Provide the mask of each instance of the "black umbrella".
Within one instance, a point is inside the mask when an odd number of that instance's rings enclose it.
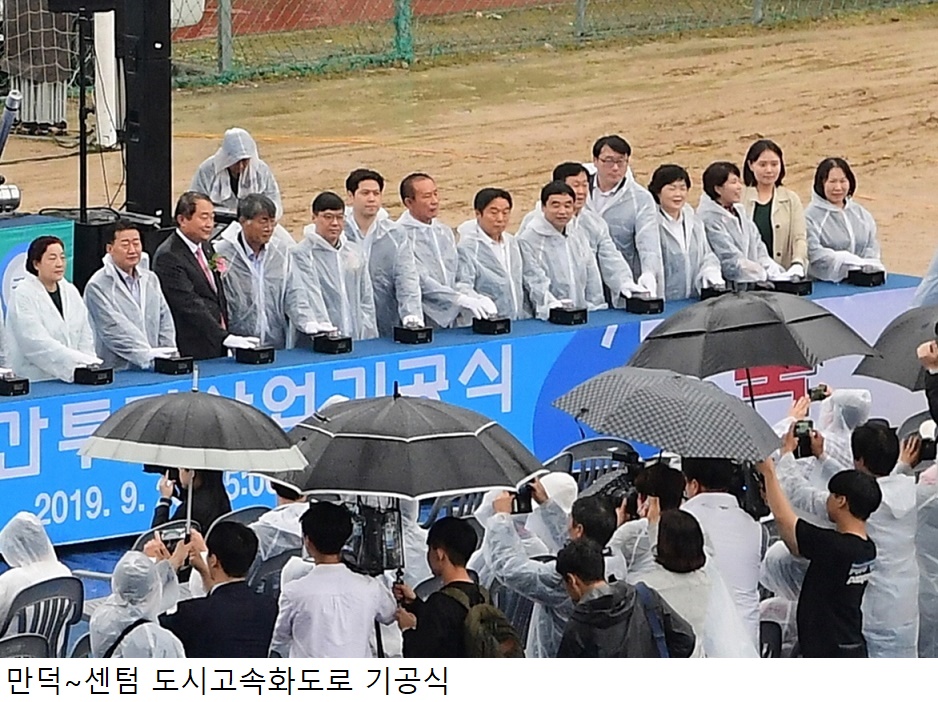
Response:
[[[712,383],[671,371],[634,368],[626,366],[607,371],[575,387],[552,404],[601,433],[638,441],[685,456],[732,459],[739,461],[760,461],[780,446],[778,437],[762,417],[744,402],[730,395]]]
[[[273,473],[302,469],[306,464],[304,457],[276,422],[258,409],[239,401],[215,395],[192,391],[169,394],[133,401],[109,416],[83,445],[79,452],[83,456],[135,463],[151,464],[168,467],[256,472],[262,469]]]
[[[635,367],[667,369],[701,378],[736,369],[752,367],[778,365],[814,367],[831,358],[849,355],[877,356],[877,352],[844,322],[819,305],[802,297],[780,293],[754,291],[731,293],[699,302],[674,314],[655,328],[641,344],[627,365]]]
[[[914,391],[924,390],[926,371],[920,364],[916,354],[916,348],[921,344],[938,338],[938,306],[914,307],[896,317],[882,332],[874,345],[881,357],[864,359],[853,373],[857,375],[884,380]]]
[[[495,422],[475,412],[436,400],[400,396],[396,394],[391,397],[355,400],[335,404],[299,423],[288,433],[310,465],[302,471],[288,474],[269,474],[270,478],[290,485],[307,494],[346,493],[419,499],[492,489],[514,489],[528,478],[542,470],[542,465],[516,438]]]

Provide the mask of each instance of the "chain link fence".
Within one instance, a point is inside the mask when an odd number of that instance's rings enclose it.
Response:
[[[847,12],[926,4],[934,0],[661,0],[345,0],[176,0],[190,16],[202,18],[194,25],[175,28],[173,38],[174,68],[178,85],[210,84],[272,75],[309,74],[411,62],[447,55],[475,53],[500,53],[547,46],[568,47],[604,39],[661,35],[675,32],[823,17]]]

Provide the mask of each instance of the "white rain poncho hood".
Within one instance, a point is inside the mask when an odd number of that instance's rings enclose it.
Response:
[[[522,281],[522,265],[521,250],[515,237],[506,231],[503,235],[503,244],[495,245],[481,229],[476,220],[468,220],[456,228],[460,238],[457,248],[458,262],[456,288],[467,295],[477,293],[491,299],[497,307],[499,318],[522,319],[532,317],[530,311],[525,308]],[[504,263],[496,253],[495,246],[501,246],[505,259]]]
[[[871,214],[852,199],[848,199],[843,210],[813,192],[811,202],[805,210],[810,275],[818,279],[837,282],[844,279],[851,268],[861,268],[865,263],[879,264],[881,256],[876,224]]]
[[[261,515],[253,524],[249,525],[258,538],[258,560],[263,561],[268,560],[289,551],[303,548],[303,540],[300,519],[309,507],[308,501],[285,503]]]
[[[46,289],[36,276],[27,274],[10,295],[7,309],[5,346],[8,362],[17,375],[35,381],[57,378],[65,382],[72,382],[76,367],[89,365],[95,357],[94,336],[85,305],[77,288],[65,279],[58,282],[64,315],[59,313]]]
[[[521,249],[523,266],[523,285],[527,299],[537,318],[548,319],[550,308],[560,300],[567,299],[572,300],[574,308],[597,310],[606,308],[601,279],[595,258],[584,235],[572,222],[567,225],[565,233],[561,233],[546,219],[541,211],[534,211],[517,237]]]
[[[595,175],[591,180],[591,191],[586,206],[605,220],[609,228],[609,232],[616,246],[622,254],[636,281],[641,274],[650,273],[655,276],[658,290],[663,290],[665,284],[657,219],[657,206],[650,192],[635,181],[631,168],[628,168],[625,177],[616,188],[612,197],[599,198]],[[595,169],[590,164],[591,174]]]
[[[664,278],[665,284],[663,297],[667,300],[680,300],[698,296],[703,287],[712,287],[723,284],[720,262],[712,250],[708,241],[702,220],[696,215],[690,205],[684,204],[679,220],[674,220],[659,208],[657,212],[664,270]]]
[[[835,390],[835,391],[821,403],[818,425],[818,429],[825,439],[825,453],[839,465],[841,470],[845,470],[854,468],[851,440],[852,431],[869,420],[872,398],[868,390],[844,390]],[[821,477],[825,482],[834,475],[824,471]]]
[[[575,478],[568,473],[562,472],[551,472],[541,477],[540,481],[551,501],[561,508],[566,515],[570,514],[572,507],[578,496],[578,486]],[[542,512],[539,505],[534,504],[532,512],[525,522],[525,529],[547,547],[549,553],[556,553],[564,546],[569,539],[567,532],[560,525],[553,523],[545,523]]]
[[[291,322],[300,332],[308,322],[329,322],[342,333],[356,340],[376,338],[378,334],[376,322],[373,292],[365,255],[360,245],[348,240],[344,234],[340,235],[339,248],[334,247],[315,231],[315,225],[310,224],[305,228],[303,241],[291,248],[289,253],[291,274],[287,285],[286,308]]]
[[[368,232],[362,233],[356,223],[351,208],[347,206],[345,218],[345,233],[348,239],[361,245],[368,263],[373,292],[376,318],[379,335],[383,337],[392,337],[394,327],[400,325],[404,317],[413,316],[423,319],[421,289],[412,240],[403,229],[399,228],[389,219],[386,211],[381,210]]]
[[[250,194],[264,194],[275,203],[278,220],[283,216],[283,209],[279,187],[268,165],[259,158],[256,142],[246,130],[239,128],[232,128],[225,132],[221,146],[215,154],[201,164],[193,178],[190,189],[208,195],[213,203],[236,212],[239,198]],[[232,191],[228,169],[243,159],[249,159],[250,163],[240,174],[237,195]]]
[[[25,512],[18,512],[0,531],[0,555],[11,568],[25,567],[42,562],[53,562],[57,560],[51,541],[40,521],[35,515]]]
[[[734,204],[732,213],[708,195],[702,194],[696,214],[703,222],[709,246],[720,261],[723,278],[728,282],[750,283],[765,280],[767,269],[778,267],[769,255],[757,227],[747,214],[742,204]]]
[[[286,347],[288,326],[285,308],[286,287],[289,274],[288,246],[275,237],[270,238],[263,251],[259,271],[250,259],[244,243],[239,223],[231,223],[215,243],[216,254],[227,260],[228,266],[222,278],[228,308],[229,330],[234,335],[258,337],[263,345],[281,349]]]
[[[136,274],[139,278],[140,296],[139,304],[123,280],[109,253],[103,257],[103,266],[89,280],[83,293],[90,322],[95,331],[95,346],[98,357],[115,370],[124,370],[131,367],[147,369],[152,361],[151,352],[152,348],[174,348],[176,344],[174,321],[156,275],[149,270],[149,258],[145,251],[136,267]]]
[[[18,512],[0,531],[0,555],[11,568],[0,575],[0,623],[5,620],[7,611],[17,594],[35,584],[54,578],[71,575],[69,569],[58,561],[50,539],[37,516],[26,512]]]
[[[458,264],[455,236],[451,228],[436,219],[429,225],[421,222],[412,216],[409,211],[405,211],[396,223],[410,238],[413,248],[420,285],[425,321],[439,328],[451,327],[460,311],[457,301],[461,294],[456,288],[456,279]]]
[[[178,591],[175,573],[167,561],[154,563],[143,553],[132,551],[127,553],[118,561],[111,579],[112,593],[102,605],[96,609],[89,624],[93,657],[103,657],[125,629],[138,620],[146,620],[146,624],[138,626],[125,636],[111,656],[122,658],[172,658],[186,656],[181,643],[174,635],[157,624],[157,617],[174,601],[167,601],[166,596]]]

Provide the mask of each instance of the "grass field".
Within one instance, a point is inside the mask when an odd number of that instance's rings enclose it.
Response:
[[[692,202],[699,197],[699,174],[712,159],[740,160],[753,139],[770,136],[785,148],[790,184],[807,202],[814,166],[825,155],[843,155],[853,163],[859,182],[857,197],[876,217],[890,270],[921,274],[938,242],[932,231],[937,209],[932,186],[938,176],[937,9],[921,8],[770,30],[748,28],[578,50],[511,52],[478,61],[453,58],[424,70],[382,69],[329,78],[297,78],[174,92],[175,191],[185,190],[197,165],[217,148],[222,131],[236,124],[251,131],[280,182],[286,211],[283,223],[296,234],[307,220],[310,198],[322,189],[340,190],[348,170],[363,165],[378,168],[389,180],[385,201],[394,214],[400,211],[395,185],[409,170],[426,170],[437,177],[443,199],[441,218],[454,226],[469,216],[472,194],[485,185],[505,186],[517,197],[513,221],[518,224],[557,161],[587,158],[592,141],[601,134],[619,131],[633,143],[635,177],[644,184],[658,163],[675,162],[688,166],[695,181]],[[77,203],[77,161],[24,162],[64,152],[47,142],[13,138],[7,149],[0,172],[24,190],[24,210]],[[92,204],[113,197],[121,179],[119,154],[106,154],[92,161]]]

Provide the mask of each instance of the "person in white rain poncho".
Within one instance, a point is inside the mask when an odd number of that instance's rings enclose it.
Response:
[[[533,511],[527,514],[512,515],[512,521],[522,544],[523,553],[530,559],[555,553],[564,545],[567,539],[567,520],[578,493],[577,481],[569,473],[559,472],[551,472],[541,477],[541,484],[552,504],[559,506],[566,518],[561,520],[559,512],[553,512],[559,519],[544,521],[544,513],[537,502],[532,503]],[[469,560],[468,568],[478,574],[480,585],[489,589],[495,579],[490,561],[490,549],[487,545],[487,539],[491,538],[486,530],[483,536],[481,545]],[[494,514],[494,501],[502,492],[495,490],[487,493],[473,515],[480,525],[485,525]],[[560,525],[558,530],[557,525],[558,520]]]
[[[190,190],[207,195],[217,206],[233,211],[237,210],[238,200],[250,194],[261,194],[266,196],[275,204],[277,221],[283,216],[282,200],[278,184],[269,166],[259,158],[256,142],[246,130],[239,128],[231,128],[225,132],[221,146],[216,153],[201,164],[193,177]],[[291,246],[295,241],[282,226],[276,224],[274,236]]]
[[[312,202],[313,222],[304,229],[304,240],[289,250],[291,273],[287,286],[286,305],[288,315],[295,328],[305,334],[314,334],[334,330],[358,340],[378,337],[372,288],[364,252],[360,245],[351,241],[343,234],[345,205],[337,194],[323,191]]]
[[[843,158],[825,158],[816,169],[811,202],[805,211],[810,275],[817,279],[837,282],[846,278],[850,270],[861,269],[885,271],[881,256],[876,224],[871,214],[853,199],[857,183],[853,171]]]
[[[936,252],[929,267],[916,290],[912,303],[913,307],[929,306],[938,304],[938,250]]]
[[[345,234],[348,239],[361,245],[367,258],[374,297],[376,321],[380,337],[391,337],[395,326],[423,326],[424,322],[420,284],[412,239],[401,229],[394,225],[381,205],[381,200],[385,182],[381,174],[369,169],[355,169],[346,179],[347,198],[350,203],[345,210]]]
[[[10,568],[0,575],[0,622],[5,621],[10,606],[17,595],[28,587],[54,578],[68,576],[72,573],[65,565],[58,561],[51,542],[40,521],[34,514],[19,511],[0,531],[0,555]],[[7,632],[0,632],[1,637]]]
[[[238,201],[238,222],[228,226],[215,244],[215,252],[227,262],[222,278],[228,308],[229,330],[233,334],[260,339],[260,345],[281,349],[286,348],[288,324],[285,309],[285,296],[288,277],[289,247],[272,236],[277,219],[274,204],[266,195],[250,194]]]
[[[555,658],[567,623],[574,606],[564,589],[563,580],[556,571],[554,563],[528,559],[511,518],[512,493],[503,493],[493,502],[494,514],[485,525],[488,538],[489,559],[494,577],[510,589],[535,602],[526,650],[527,657]],[[541,503],[540,509],[545,523],[567,523],[569,539],[590,539],[603,548],[616,528],[615,512],[605,499],[597,496],[576,499],[568,518],[559,505],[548,499],[543,487],[537,481],[534,485],[534,500]],[[613,576],[617,579],[625,578],[625,564],[620,554],[606,556],[605,571],[607,579]]]
[[[505,190],[494,188],[484,188],[477,193],[474,200],[475,219],[464,222],[457,229],[460,239],[457,248],[458,261],[457,278],[457,289],[466,294],[477,294],[487,297],[493,301],[497,309],[496,316],[500,318],[515,319],[531,318],[531,312],[525,308],[522,284],[522,263],[521,252],[516,238],[506,230],[512,207],[511,195]]]
[[[258,562],[269,560],[288,551],[303,549],[303,540],[300,519],[309,507],[309,500],[291,488],[272,481],[271,486],[277,497],[277,504],[273,509],[265,513],[249,526],[258,538],[258,552],[256,558]]]
[[[862,425],[853,431],[852,442],[855,468],[875,477],[882,493],[882,505],[869,517],[866,530],[876,546],[877,553],[872,575],[863,599],[863,632],[871,657],[916,657],[919,623],[918,600],[919,573],[916,557],[915,539],[917,526],[917,497],[915,479],[896,470],[900,456],[899,443],[894,431],[875,419]],[[778,479],[794,509],[826,519],[828,491],[812,487],[797,465],[789,449],[777,463]],[[812,451],[816,457],[826,460],[823,434],[813,432]],[[793,437],[793,430],[785,438]]]
[[[770,257],[758,229],[741,204],[744,187],[737,166],[728,162],[716,162],[709,165],[703,175],[704,195],[701,196],[696,215],[703,221],[709,245],[720,260],[723,278],[730,283],[750,283],[786,279],[792,277]]]
[[[175,603],[172,594],[178,595],[178,584],[174,567],[186,559],[182,548],[176,556],[177,562],[172,559],[155,562],[141,552],[130,551],[119,560],[111,577],[112,594],[94,611],[89,624],[92,658],[185,658],[185,649],[177,637],[158,623],[158,616]]]
[[[637,276],[637,283],[656,298],[664,283],[661,251],[658,233],[655,203],[648,191],[636,182],[630,168],[631,146],[619,135],[602,136],[595,142],[592,149],[594,175],[590,181],[590,192],[587,207],[605,220],[613,240],[625,259],[633,275]]]
[[[28,273],[10,295],[7,312],[6,347],[10,366],[17,375],[35,381],[57,378],[65,382],[73,382],[76,368],[102,363],[95,353],[94,338],[85,305],[76,287],[64,279],[66,260],[64,246],[60,239],[50,236],[42,236],[31,242],[27,254],[26,269]]]
[[[561,182],[552,182],[541,188],[541,210],[533,212],[517,237],[521,249],[523,266],[523,285],[528,302],[538,319],[547,319],[551,308],[567,305],[592,311],[606,308],[601,281],[595,258],[583,233],[571,223],[573,218],[575,195],[570,186]]]
[[[155,358],[172,356],[177,353],[174,322],[156,274],[149,270],[149,257],[143,252],[140,233],[130,221],[119,220],[110,230],[103,266],[92,275],[85,288],[85,301],[90,321],[95,333],[96,351],[106,364],[118,371],[132,367],[143,369],[149,368]]]
[[[655,170],[648,189],[658,206],[657,215],[664,270],[664,288],[659,293],[665,300],[678,300],[699,296],[703,288],[723,287],[724,283],[720,263],[710,247],[703,224],[686,200],[691,184],[690,177],[685,169],[677,165],[662,165]]]
[[[451,229],[436,218],[439,210],[439,196],[436,184],[430,176],[424,173],[412,173],[404,178],[400,185],[400,194],[403,204],[407,209],[397,221],[397,225],[405,231],[413,244],[420,284],[425,319],[430,325],[441,328],[452,326],[461,311],[465,310],[477,318],[496,317],[497,307],[491,299],[477,293],[469,294],[457,290],[456,281],[458,262],[455,237]]]
[[[587,207],[590,191],[589,171],[582,163],[566,162],[556,166],[551,176],[553,180],[563,182],[570,186],[575,195],[573,225],[585,235],[594,254],[602,282],[609,290],[614,308],[625,308],[626,300],[634,294],[647,293],[646,289],[635,282],[632,270],[613,240],[608,225],[603,217]],[[526,222],[533,215],[529,214],[525,219]]]

